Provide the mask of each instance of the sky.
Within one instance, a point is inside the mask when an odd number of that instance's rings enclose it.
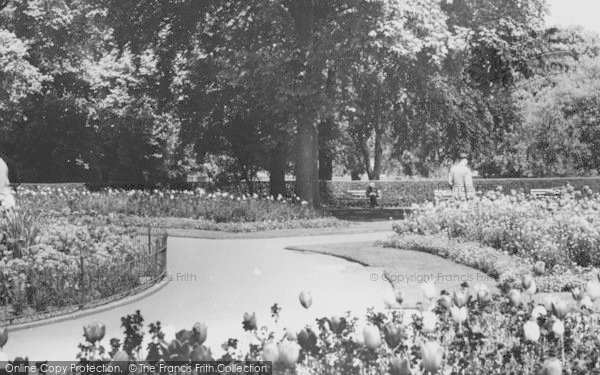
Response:
[[[560,25],[564,26],[573,25],[580,25],[588,29],[600,32],[600,0],[548,0],[550,7],[550,14],[547,20],[547,25],[550,26]]]

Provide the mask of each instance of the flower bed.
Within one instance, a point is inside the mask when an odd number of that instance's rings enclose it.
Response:
[[[333,217],[324,216],[320,211],[315,210],[296,197],[289,198],[252,195],[235,195],[224,192],[207,193],[202,190],[190,191],[164,190],[160,191],[126,190],[107,189],[98,191],[90,191],[82,186],[19,186],[16,194],[19,205],[34,208],[46,215],[69,216],[106,217],[116,223],[123,225],[149,225],[169,228],[211,230],[231,232],[252,232],[279,229],[317,228],[345,226],[349,224]]]
[[[576,287],[580,287],[596,277],[596,270],[592,268],[568,268],[557,266],[550,270],[545,269],[537,275],[535,268],[540,266],[528,258],[510,254],[497,249],[474,242],[451,239],[443,235],[428,235],[404,234],[394,236],[383,242],[384,246],[393,248],[413,250],[426,252],[449,259],[458,263],[467,265],[480,270],[497,279],[499,283],[514,287],[520,285],[522,275],[533,273],[535,281],[540,292],[552,292],[569,291]]]
[[[0,221],[0,233],[4,233],[0,248],[0,322],[17,323],[30,321],[97,304],[151,285],[164,276],[166,261],[163,249],[167,246],[161,233],[140,236],[136,229],[112,225],[96,225],[79,217],[41,217],[24,209],[17,209],[6,214]]]
[[[405,220],[394,224],[394,229],[397,234],[445,235],[450,238],[472,241],[501,251],[495,255],[502,257],[502,252],[519,257],[527,263],[544,262],[545,274],[577,279],[584,283],[600,264],[600,225],[600,196],[589,189],[576,191],[567,186],[558,197],[534,199],[513,191],[509,194],[504,194],[500,191],[490,192],[468,203],[460,203],[450,202],[437,205],[425,205]],[[472,265],[479,261],[470,259],[464,259]],[[563,285],[568,286],[571,282],[567,280]]]
[[[142,361],[157,366],[155,372],[184,373],[175,369],[171,371],[164,367],[172,364],[194,366],[200,361],[219,361],[224,365],[246,361],[267,361],[267,372],[272,364],[272,374],[387,374],[396,375],[419,374],[546,374],[557,375],[565,373],[579,375],[596,373],[600,362],[600,324],[598,311],[592,304],[592,299],[600,299],[600,282],[594,281],[576,305],[550,297],[537,306],[525,295],[535,293],[528,284],[521,290],[513,289],[502,295],[493,295],[481,285],[472,289],[465,285],[449,294],[445,291],[438,292],[433,284],[425,284],[422,289],[430,303],[419,311],[388,310],[383,312],[370,310],[363,316],[352,315],[324,317],[298,331],[285,329],[277,323],[284,310],[276,304],[271,307],[272,330],[254,313],[245,313],[241,322],[248,337],[231,338],[222,345],[223,353],[217,356],[205,344],[209,333],[207,324],[198,322],[189,329],[176,330],[159,322],[148,324],[148,333],[144,332],[144,321],[139,311],[121,319],[125,335],[124,340],[110,339],[110,349],[103,346],[105,327],[101,322],[92,323],[84,327],[85,342],[79,345],[81,363],[115,366],[126,372],[130,364]],[[314,301],[309,292],[301,292],[299,299],[304,308],[310,309]],[[9,338],[6,330],[0,330],[0,346],[7,344]],[[403,296],[395,294],[393,303],[401,305]],[[0,361],[9,359],[0,352]],[[149,368],[139,374],[153,373]]]
[[[67,209],[73,212],[87,213],[92,212],[102,215],[115,214],[123,214],[144,217],[173,217],[211,220],[218,223],[225,222],[251,222],[271,220],[279,220],[310,219],[322,216],[297,197],[286,199],[282,197],[260,197],[256,195],[235,195],[224,192],[207,193],[201,189],[194,191],[162,190],[145,191],[141,190],[124,190],[108,189],[97,191],[90,191],[82,187],[59,187],[44,186],[40,187],[17,187],[16,201],[44,207],[50,211],[62,211]]]

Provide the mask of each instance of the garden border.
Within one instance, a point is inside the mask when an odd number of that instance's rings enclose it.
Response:
[[[134,298],[146,296],[146,291],[158,285],[160,290],[168,282],[167,273],[168,275],[167,266],[168,234],[163,228],[153,228],[149,226],[145,228],[137,227],[138,235],[147,236],[147,246],[150,254],[145,256],[155,257],[154,263],[161,266],[160,272],[155,276],[137,286],[102,298],[62,307],[54,307],[46,311],[36,311],[31,313],[20,315],[10,315],[0,319],[0,325],[14,329],[20,329],[34,326],[37,324],[47,324],[51,322],[58,321],[62,318],[69,319],[96,311],[105,307],[110,308],[125,302],[130,297]],[[161,265],[159,259],[163,259]],[[152,231],[157,229],[161,232]]]

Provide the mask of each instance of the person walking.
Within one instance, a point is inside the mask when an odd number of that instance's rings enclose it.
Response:
[[[453,198],[457,200],[468,200],[474,198],[475,192],[472,177],[472,172],[468,165],[468,155],[465,153],[460,153],[458,163],[451,167],[449,175],[448,181],[452,189]]]

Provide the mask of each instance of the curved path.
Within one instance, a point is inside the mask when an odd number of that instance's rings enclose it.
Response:
[[[246,336],[242,329],[242,316],[244,312],[256,312],[259,325],[274,326],[269,307],[276,303],[282,308],[279,326],[296,330],[318,317],[343,314],[347,311],[364,312],[368,307],[384,308],[382,294],[392,288],[386,281],[370,281],[371,269],[338,258],[317,254],[305,254],[284,250],[285,246],[294,245],[382,240],[387,235],[383,231],[378,233],[256,239],[211,240],[207,239],[169,238],[168,251],[168,267],[170,282],[157,292],[139,300],[107,310],[60,322],[9,332],[9,340],[4,349],[9,358],[26,355],[31,360],[73,360],[78,352],[77,345],[83,341],[83,326],[96,320],[106,324],[107,330],[103,345],[108,348],[109,339],[115,337],[123,339],[120,318],[137,310],[142,312],[147,337],[147,325],[158,320],[177,329],[190,329],[195,321],[204,321],[209,328],[207,345],[217,354],[222,343],[231,337],[242,338]],[[311,291],[314,302],[308,311],[299,306],[298,297],[301,290]]]

